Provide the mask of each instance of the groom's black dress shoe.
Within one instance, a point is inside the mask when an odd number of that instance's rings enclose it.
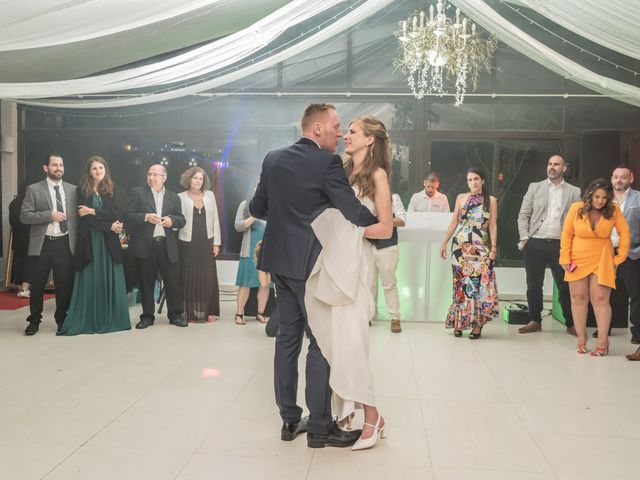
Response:
[[[307,432],[307,443],[309,448],[324,448],[325,446],[344,447],[349,447],[353,445],[361,435],[362,430],[344,431],[339,428],[335,422],[332,422],[329,426],[326,431],[318,433]]]
[[[286,441],[292,441],[301,433],[307,432],[307,423],[308,417],[304,417],[297,421],[292,423],[284,422],[281,429],[281,440]]]

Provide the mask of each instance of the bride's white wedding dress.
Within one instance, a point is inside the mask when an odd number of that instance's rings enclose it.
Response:
[[[306,283],[305,303],[309,325],[323,355],[330,365],[330,385],[332,389],[332,410],[338,419],[344,419],[363,404],[375,406],[372,377],[369,362],[369,322],[376,311],[370,288],[370,261],[368,257],[372,255],[372,245],[362,237],[364,229],[351,224],[337,209],[328,209],[312,222],[312,227],[323,248]],[[375,207],[370,199],[360,199],[375,215]]]

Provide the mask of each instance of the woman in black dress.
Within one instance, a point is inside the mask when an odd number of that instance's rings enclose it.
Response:
[[[182,174],[180,183],[186,190],[179,194],[186,223],[179,233],[179,245],[181,276],[184,302],[184,311],[188,321],[192,323],[217,321],[220,313],[219,290],[215,258],[219,253],[221,242],[220,225],[215,197],[211,189],[211,180],[201,167],[191,167]]]

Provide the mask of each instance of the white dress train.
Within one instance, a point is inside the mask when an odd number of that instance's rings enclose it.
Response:
[[[370,243],[363,238],[363,228],[353,225],[336,209],[331,208],[322,213],[311,225],[323,248],[306,283],[305,303],[309,325],[322,353],[331,367],[329,383],[332,389],[332,411],[340,419],[344,419],[363,404],[375,406],[372,377],[369,362],[369,321],[376,311],[369,285],[369,258],[372,254]]]

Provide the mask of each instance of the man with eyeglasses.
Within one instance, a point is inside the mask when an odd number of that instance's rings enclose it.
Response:
[[[189,326],[183,315],[183,301],[179,283],[180,274],[177,238],[177,231],[185,225],[185,218],[182,213],[180,200],[177,194],[163,188],[167,178],[166,168],[159,164],[152,164],[147,173],[147,185],[134,188],[131,194],[129,208],[124,220],[131,233],[130,247],[135,255],[143,310],[136,328],[143,329],[153,325],[155,317],[154,289],[158,271],[161,275],[166,295],[169,323],[181,327]]]

